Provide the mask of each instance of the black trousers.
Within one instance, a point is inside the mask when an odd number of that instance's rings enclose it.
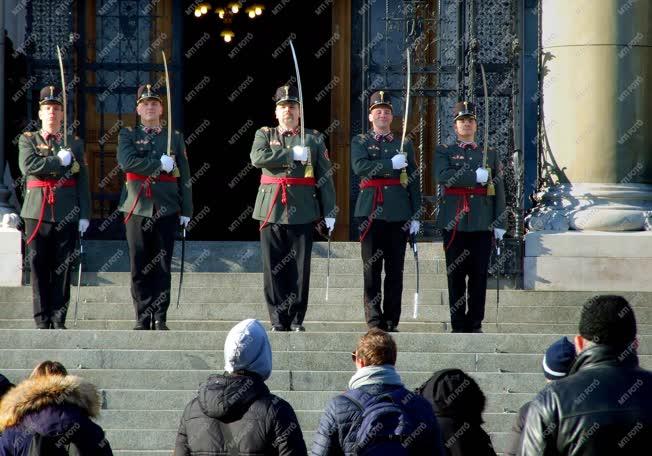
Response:
[[[444,230],[442,234],[445,250],[451,319],[451,324],[453,332],[468,332],[480,329],[484,318],[487,280],[489,260],[492,246],[492,233],[488,231],[466,232],[457,231],[452,242],[449,247],[452,231]],[[468,276],[468,294],[466,280]]]
[[[42,222],[37,234],[27,248],[27,253],[31,270],[30,277],[32,288],[34,319],[37,325],[48,324],[55,322],[64,324],[70,299],[70,284],[74,266],[78,264],[79,256],[79,250],[75,248],[78,229],[78,222],[74,221],[67,223],[56,223]],[[34,219],[25,219],[25,232],[31,235],[39,222]]]
[[[387,222],[383,220],[374,220],[365,237],[361,242],[361,254],[363,262],[363,271],[364,287],[363,302],[367,324],[370,328],[377,327],[386,330],[398,326],[401,313],[401,303],[403,287],[403,276],[405,255],[408,232],[406,222]],[[384,264],[385,278],[383,285],[381,276]],[[361,224],[361,228],[366,227],[366,218]]]
[[[313,223],[287,225],[270,223],[260,231],[264,282],[264,294],[272,326],[285,330],[302,325],[306,314],[309,294],[311,254],[313,241]]]
[[[131,275],[131,293],[136,315],[136,320],[148,326],[153,320],[165,322],[167,318],[167,311],[170,303],[171,273],[171,266],[176,230],[178,226],[178,215],[155,218],[133,215],[126,223],[126,236],[129,248]]]

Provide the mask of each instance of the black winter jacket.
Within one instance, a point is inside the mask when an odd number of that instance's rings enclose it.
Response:
[[[587,349],[578,355],[568,377],[553,382],[540,392],[531,404],[526,420],[521,447],[521,454],[525,456],[550,455],[581,456],[648,455],[652,453],[652,372],[639,368],[636,353],[630,349],[622,351],[607,346],[597,345]]]
[[[482,415],[486,400],[484,395],[477,383],[465,373],[458,369],[445,369],[434,373],[426,383],[416,390],[431,404],[441,429],[446,455],[451,456],[496,456],[490,438],[481,426],[483,422]]]
[[[197,397],[190,401],[182,415],[175,446],[175,456],[198,455],[297,456],[307,455],[307,451],[300,426],[294,411],[288,402],[270,393],[262,379],[254,374],[248,375],[226,374],[211,376],[199,389]]]

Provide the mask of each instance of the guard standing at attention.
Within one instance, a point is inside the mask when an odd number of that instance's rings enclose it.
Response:
[[[171,263],[176,232],[179,225],[186,227],[192,214],[192,184],[184,139],[180,131],[174,131],[171,137],[170,156],[167,152],[167,129],[161,126],[163,107],[161,98],[149,83],[138,88],[136,108],[140,121],[135,128],[127,127],[120,130],[118,146],[118,163],[126,175],[119,208],[124,214],[131,269],[131,292],[136,314],[135,330],[167,330],[167,312],[170,302],[171,280]]]

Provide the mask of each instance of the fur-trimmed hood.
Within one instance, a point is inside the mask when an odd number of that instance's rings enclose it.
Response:
[[[25,380],[7,393],[0,403],[0,431],[15,426],[20,423],[25,416],[31,413],[38,412],[46,407],[66,404],[78,407],[87,413],[89,417],[94,418],[99,415],[101,404],[101,396],[97,388],[90,383],[76,376],[69,375],[67,376],[45,376]]]

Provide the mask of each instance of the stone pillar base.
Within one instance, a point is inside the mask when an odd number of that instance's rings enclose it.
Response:
[[[22,283],[22,268],[21,237],[21,232],[14,228],[0,227],[0,287],[20,286]]]
[[[649,274],[652,269],[652,231],[623,233],[613,232],[570,231],[564,232],[539,231],[528,233],[525,237],[524,288],[530,290],[567,291],[623,292],[652,291],[652,281]]]

